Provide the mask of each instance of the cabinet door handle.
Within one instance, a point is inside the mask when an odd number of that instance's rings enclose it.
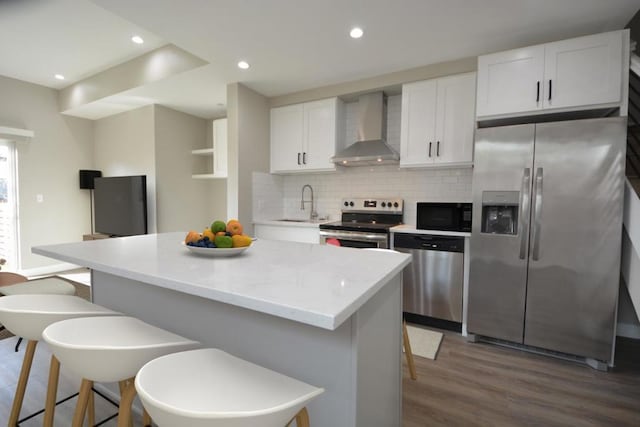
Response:
[[[303,162],[303,164],[307,165],[306,164],[306,152],[303,152],[303,158],[302,156]]]
[[[432,156],[431,152],[432,148],[432,142],[429,142],[428,156],[430,157]]]
[[[300,154],[302,153],[298,152],[297,155],[297,164],[300,165],[301,165]]]
[[[550,78],[549,83],[549,89],[548,100],[551,101],[552,97],[552,81]]]
[[[439,151],[440,141],[437,141],[436,155],[439,157]]]
[[[537,81],[536,98],[536,102],[537,104],[540,100],[540,81]]]

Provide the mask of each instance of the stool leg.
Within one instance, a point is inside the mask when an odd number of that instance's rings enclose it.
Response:
[[[152,427],[152,421],[150,416],[145,408],[143,408],[143,427]]]
[[[17,385],[13,404],[8,424],[10,426],[16,426],[18,421],[23,401],[29,375],[37,343],[37,341],[29,340],[25,353],[19,379]]]
[[[298,413],[295,418],[296,422],[296,427],[310,427],[309,415],[308,414],[306,407],[301,410]]]
[[[403,321],[403,343],[408,366],[410,372],[410,376],[412,380],[417,380],[417,376],[414,361],[413,355],[410,344],[409,337],[406,325],[406,321]]]
[[[95,426],[96,422],[95,421],[95,394],[92,389],[91,391],[88,400],[87,410],[88,426],[91,427]]]
[[[88,401],[91,393],[92,393],[93,381],[83,379],[81,385],[79,394],[72,423],[72,427],[82,427],[83,425],[85,414],[87,410]]]
[[[56,401],[58,384],[59,378],[60,364],[56,357],[52,355],[51,359],[46,400],[43,427],[53,427],[53,423],[55,410]]]
[[[124,381],[120,381],[121,397],[119,408],[117,427],[132,427],[131,412],[131,408],[136,392],[134,383],[133,378]]]

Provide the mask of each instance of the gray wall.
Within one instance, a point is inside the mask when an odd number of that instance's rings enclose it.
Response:
[[[212,122],[160,106],[155,106],[155,152],[156,174],[156,199],[158,232],[183,231],[192,230],[201,231],[216,219],[226,219],[226,180],[195,179],[191,177],[194,163],[199,159],[191,154],[191,150],[210,147]]]
[[[95,121],[95,156],[94,160],[96,169],[101,170],[103,175],[107,177],[131,175],[146,175],[147,183],[148,232],[153,233],[157,232],[156,196],[155,198],[156,180],[155,151],[154,106],[150,105],[134,110],[122,113]]]
[[[270,110],[268,99],[238,83],[228,85],[227,95],[228,117],[228,140],[229,174],[227,192],[227,209],[228,219],[235,217],[243,224],[245,234],[253,235],[252,216],[252,172],[269,172],[270,134]]]
[[[79,169],[91,169],[93,165],[93,122],[58,114],[57,91],[41,86],[0,76],[0,124],[35,131],[35,137],[29,142],[17,143],[18,167],[20,242],[21,269],[31,270],[59,263],[50,259],[31,254],[31,246],[82,240],[82,234],[90,233],[90,212],[89,191],[79,189],[78,174]],[[36,194],[43,194],[43,203],[36,203]]]
[[[625,28],[630,28],[630,38],[638,42],[640,41],[640,9],[632,18],[629,22]],[[636,54],[640,53],[640,47],[636,47]]]

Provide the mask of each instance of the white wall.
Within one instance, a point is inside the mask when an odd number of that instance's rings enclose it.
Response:
[[[79,189],[78,170],[91,169],[93,165],[93,125],[91,121],[64,116],[58,113],[57,91],[41,86],[0,76],[0,125],[29,129],[35,131],[35,137],[29,142],[17,143],[18,167],[20,242],[21,270],[42,268],[60,263],[48,258],[31,254],[31,246],[66,242],[81,241],[83,234],[90,232],[90,214],[89,191]],[[36,203],[36,194],[43,194],[43,203]]]
[[[416,201],[471,202],[472,168],[440,169],[402,169],[394,165],[386,166],[340,167],[337,172],[317,174],[297,174],[283,176],[283,193],[284,197],[283,216],[290,218],[303,218],[309,215],[309,211],[300,211],[301,190],[303,185],[308,184],[313,186],[317,212],[322,217],[328,215],[333,219],[339,219],[341,197],[400,197],[405,201],[404,223],[415,224],[416,218]],[[387,143],[400,153],[400,131],[401,95],[388,97],[387,122]],[[357,126],[356,107],[357,103],[346,103],[346,146],[356,141]]]
[[[193,230],[201,231],[216,219],[226,217],[226,206],[224,202],[226,197],[224,190],[225,180],[217,180],[195,179],[191,177],[194,165],[199,159],[191,154],[191,150],[211,147],[210,135],[213,122],[160,106],[155,106],[156,199],[158,232],[182,231]],[[218,187],[222,187],[222,192],[217,191]]]
[[[227,205],[228,219],[235,216],[245,227],[245,233],[250,235],[254,232],[251,223],[253,215],[253,172],[269,172],[269,146],[270,125],[269,118],[270,110],[267,98],[238,83],[228,85],[227,95],[228,113],[228,155],[229,161],[228,170]]]
[[[94,160],[95,168],[102,171],[103,176],[147,175],[147,183],[148,233],[157,233],[156,192],[155,140],[154,115],[154,106],[151,105],[95,121],[95,140]]]

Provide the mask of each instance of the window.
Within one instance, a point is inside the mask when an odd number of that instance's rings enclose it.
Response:
[[[17,232],[17,208],[16,163],[16,152],[14,142],[0,141],[0,258],[6,260],[6,264],[1,269],[14,271],[19,268],[19,256]]]

